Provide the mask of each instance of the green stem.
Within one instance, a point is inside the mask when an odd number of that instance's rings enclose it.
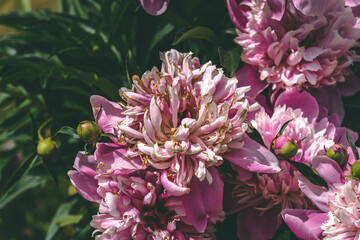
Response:
[[[41,132],[45,125],[51,121],[52,121],[52,118],[47,119],[39,128],[38,131],[38,137],[41,142],[43,139],[44,139],[41,134]]]
[[[22,9],[27,12],[30,12],[32,9],[32,5],[31,7],[32,3],[31,0],[21,0]]]

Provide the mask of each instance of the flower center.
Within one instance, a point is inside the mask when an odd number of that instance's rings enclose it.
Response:
[[[173,216],[173,212],[170,212],[164,205],[164,201],[158,200],[156,202],[154,206],[144,205],[141,211],[141,217],[144,223],[143,224],[144,226],[149,228],[153,230],[153,231],[158,230],[162,230],[167,229],[167,225],[171,220],[169,218]]]
[[[256,209],[264,211],[268,210],[276,206],[280,206],[281,209],[290,208],[307,208],[312,205],[311,201],[302,193],[298,186],[298,177],[300,173],[286,161],[279,161],[279,164],[282,170],[278,173],[269,174],[263,173],[253,173],[253,177],[250,179],[245,181],[238,179],[236,183],[237,184],[233,191],[233,196],[238,204],[244,205],[242,208],[253,207]]]

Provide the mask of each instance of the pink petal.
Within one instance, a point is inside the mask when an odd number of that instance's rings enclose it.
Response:
[[[258,96],[268,85],[269,84],[265,81],[261,81],[260,78],[258,70],[254,69],[251,65],[245,64],[235,75],[238,81],[237,87],[251,86],[251,90],[246,93],[247,96],[254,97]]]
[[[93,112],[94,118],[95,120],[96,118],[101,107],[102,107],[102,111],[100,114],[97,124],[99,125],[103,132],[107,133],[111,133],[117,135],[117,133],[114,128],[123,118],[124,117],[120,114],[122,113],[122,109],[118,103],[113,102],[109,101],[103,97],[101,96],[93,95],[90,99],[91,104],[93,108]]]
[[[190,222],[198,232],[204,232],[207,226],[208,218],[213,224],[218,219],[222,209],[223,197],[223,188],[224,190],[223,182],[219,173],[215,167],[207,168],[213,179],[213,180],[210,186],[207,180],[200,182],[197,178],[193,177],[190,186],[191,192],[181,197],[184,205],[185,212]]]
[[[253,208],[247,208],[243,210],[238,213],[238,234],[239,238],[249,240],[266,240],[271,239],[274,235],[277,229],[280,225],[282,221],[279,215],[281,210],[275,207],[265,212],[259,211]]]
[[[140,2],[142,6],[146,12],[152,15],[160,15],[165,12],[167,8],[170,1],[171,0],[140,0]]]
[[[280,94],[275,103],[275,107],[285,105],[290,108],[295,109],[299,108],[303,111],[303,116],[308,118],[310,123],[311,121],[315,119],[316,120],[318,116],[319,112],[319,107],[315,98],[311,96],[308,92],[301,92],[297,89],[296,88],[292,88],[287,90]]]
[[[96,166],[94,156],[88,156],[83,152],[79,152],[76,157],[74,165],[74,168],[79,171],[69,171],[68,173],[71,182],[79,194],[89,201],[100,203],[101,202],[101,198],[97,192],[97,188],[98,184],[94,177],[97,174],[95,170]]]
[[[246,26],[246,25],[248,21],[246,13],[246,6],[242,4],[237,4],[236,0],[227,0],[227,6],[230,18],[234,25],[241,30],[245,30]],[[245,2],[247,1],[242,1]]]
[[[282,210],[282,216],[284,220],[289,227],[298,237],[302,239],[313,240],[318,240],[320,235],[323,231],[321,228],[322,224],[328,220],[328,214],[317,210],[290,209]]]
[[[336,113],[339,117],[342,122],[343,119],[345,114],[344,109],[343,103],[340,92],[339,88],[332,86],[326,86],[320,89],[311,89],[310,94],[315,98],[319,105],[323,106],[327,108],[329,112],[329,114]]]
[[[96,161],[99,163],[98,170],[101,174],[108,173],[112,173],[115,171],[121,173],[126,173],[130,172],[144,168],[142,160],[137,156],[129,159],[127,153],[128,148],[119,148],[119,146],[115,144],[109,143],[98,143],[96,147],[95,156]]]
[[[328,200],[328,191],[326,188],[312,184],[311,182],[301,175],[300,177],[299,175],[299,187],[304,194],[321,210],[325,212],[329,211]]]
[[[319,47],[309,47],[308,49],[307,47],[304,53],[304,57],[303,55],[305,61],[311,62],[312,61],[320,55],[325,52],[325,50]]]
[[[286,0],[268,0],[267,2],[272,12],[273,13],[272,18],[279,21],[281,20],[284,14],[286,6]]]
[[[327,183],[332,185],[335,183],[345,183],[345,178],[344,174],[342,170],[336,161],[333,160],[324,155],[322,156],[315,156],[312,160],[312,166],[320,175]]]
[[[185,194],[189,193],[190,189],[186,187],[182,187],[169,180],[167,176],[167,171],[165,170],[164,169],[161,175],[161,182],[164,187],[168,193],[174,196],[181,196]]]
[[[315,16],[322,15],[324,11],[324,6],[328,3],[324,0],[292,0],[294,4],[295,8],[296,8],[304,14],[307,15],[311,16]]]
[[[222,155],[223,158],[240,167],[246,170],[254,172],[275,173],[280,171],[278,160],[270,151],[255,141],[249,138],[243,138],[244,144],[243,148],[239,149],[234,149],[230,151],[223,154]]]

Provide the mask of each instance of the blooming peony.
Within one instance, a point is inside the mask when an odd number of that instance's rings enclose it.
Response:
[[[347,240],[360,238],[360,213],[360,203],[359,199],[360,193],[360,183],[353,179],[347,178],[345,184],[339,184],[336,186],[338,191],[330,195],[330,202],[329,204],[330,210],[328,214],[329,218],[327,222],[322,225],[324,239],[329,240],[334,239],[342,239]]]
[[[156,240],[167,239],[214,239],[214,227],[210,224],[205,223],[204,228],[200,234],[194,227],[191,218],[192,216],[187,214],[183,203],[186,199],[170,195],[165,190],[161,183],[161,174],[155,170],[151,171],[144,170],[119,172],[103,173],[99,166],[97,156],[87,156],[80,152],[77,156],[74,167],[77,171],[69,171],[69,175],[72,183],[81,195],[88,200],[96,202],[100,204],[99,213],[93,217],[91,224],[96,229],[95,231],[97,240],[113,239],[152,239]],[[221,215],[217,213],[214,215],[215,208],[212,212],[208,212],[208,216],[215,223]],[[215,178],[214,182],[221,183],[220,175],[214,169],[210,169]],[[211,187],[218,190],[216,185]],[[213,192],[206,188],[208,192]]]
[[[357,210],[351,207],[356,205],[354,198],[356,191],[356,187],[357,181],[344,177],[350,173],[349,165],[343,166],[342,170],[338,163],[324,156],[318,156],[313,159],[312,163],[313,167],[328,184],[328,189],[313,184],[303,177],[299,180],[299,186],[306,195],[316,206],[319,210],[297,209],[285,209],[282,214],[283,219],[296,236],[302,239],[312,239],[317,240],[323,238],[320,236],[326,236],[325,239],[347,239],[348,235],[353,240],[357,230],[353,226],[355,220],[351,215],[357,216]],[[355,161],[354,154],[349,155],[348,163],[353,164]],[[351,132],[353,140],[356,141],[357,135]],[[348,151],[351,150],[349,146]]]
[[[119,148],[126,149],[126,158],[133,161],[142,161],[143,166],[151,166],[164,172],[163,184],[171,194],[179,196],[190,192],[188,185],[194,176],[201,181],[205,180],[212,183],[212,175],[208,172],[208,167],[219,166],[224,161],[222,155],[242,148],[244,144],[243,136],[249,125],[245,120],[248,111],[252,111],[258,104],[250,105],[244,94],[251,88],[247,87],[236,88],[237,78],[230,79],[224,76],[222,69],[218,69],[209,62],[201,66],[197,58],[193,58],[191,53],[179,53],[175,49],[160,55],[163,62],[161,72],[155,67],[150,71],[145,72],[141,78],[133,76],[133,89],[121,88],[120,93],[125,102],[120,104],[109,102],[100,96],[93,96],[91,100],[96,117],[101,105],[103,110],[100,114],[98,123],[104,132],[116,134],[117,138],[113,138]],[[277,166],[273,166],[265,161],[262,165],[270,165],[263,167],[270,171],[276,171]]]
[[[260,73],[260,79],[272,84],[272,89],[280,89],[294,86],[302,88],[316,88],[326,85],[334,85],[338,82],[344,82],[347,76],[353,76],[348,68],[357,56],[354,51],[350,49],[358,45],[360,34],[357,23],[357,19],[354,15],[351,8],[346,6],[344,0],[288,0],[245,0],[238,4],[233,0],[227,0],[228,8],[231,19],[237,27],[238,36],[234,41],[243,47],[242,60],[258,69]],[[353,7],[357,5],[354,1],[347,1],[347,4]]]
[[[317,206],[315,202],[307,196],[307,179],[302,176],[289,162],[279,160],[279,164],[281,171],[277,173],[254,173],[250,171],[246,171],[240,168],[235,168],[238,173],[235,179],[230,180],[232,187],[231,195],[233,200],[229,212],[238,212],[238,235],[247,239],[267,239],[273,237],[276,230],[280,225],[282,220],[280,214],[283,209],[309,209],[316,210]],[[260,134],[266,146],[270,149],[271,142],[275,137],[282,125],[287,121],[292,120],[285,129],[283,134],[298,142],[298,150],[296,155],[290,159],[294,161],[303,163],[314,168],[320,172],[322,177],[323,172],[320,164],[323,159],[317,156],[323,156],[333,162],[334,161],[326,157],[324,148],[328,148],[339,140],[339,136],[344,134],[344,129],[338,127],[336,119],[325,117],[315,100],[308,92],[300,92],[294,89],[285,92],[280,95],[275,105],[272,115],[268,115],[263,108],[257,113],[251,122]],[[333,170],[332,165],[326,171]]]

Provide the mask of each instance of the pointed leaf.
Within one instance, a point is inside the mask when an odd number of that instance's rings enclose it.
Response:
[[[292,121],[294,120],[292,119],[288,121],[283,124],[278,133],[276,136],[278,137],[278,136],[282,135],[288,124]]]
[[[75,129],[68,126],[63,126],[55,135],[59,133],[71,136],[71,137],[79,139],[80,138]]]
[[[349,134],[348,129],[346,129],[346,138],[351,148],[354,155],[355,160],[358,160],[359,159],[359,155],[355,145],[351,138]]]
[[[27,190],[37,187],[40,185],[44,185],[46,183],[46,179],[41,177],[36,176],[25,176],[19,180],[13,185],[1,196],[0,201],[0,209],[4,208],[4,207],[14,199],[20,194]]]
[[[247,134],[251,139],[256,141],[256,142],[260,144],[264,147],[267,148],[263,140],[263,139],[260,134],[257,130],[257,129],[250,126],[249,127],[249,128],[251,132],[247,132]]]
[[[188,31],[182,35],[172,43],[173,46],[187,39],[204,39],[212,43],[216,46],[220,45],[220,41],[219,40],[215,34],[210,28],[204,27],[196,27]]]
[[[285,160],[287,161],[291,164],[306,178],[312,183],[316,185],[324,187],[327,189],[328,189],[328,185],[326,181],[314,172],[312,168],[305,164],[298,162],[297,162],[290,160]]]

